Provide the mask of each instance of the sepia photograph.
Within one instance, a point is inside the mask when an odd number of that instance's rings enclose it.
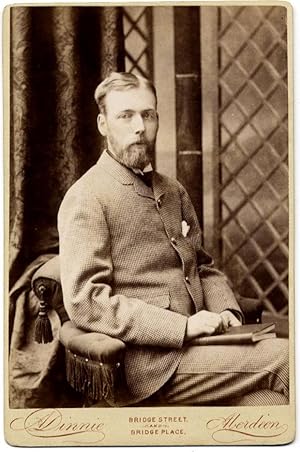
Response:
[[[5,436],[9,444],[21,446],[78,445],[156,445],[285,444],[293,440],[295,433],[293,250],[291,172],[293,157],[292,134],[291,4],[280,2],[221,2],[126,3],[18,5],[6,7],[3,18],[6,82],[6,128],[7,254]]]

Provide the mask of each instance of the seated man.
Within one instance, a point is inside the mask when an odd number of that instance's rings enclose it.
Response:
[[[178,182],[151,170],[158,127],[157,101],[155,88],[149,81],[128,73],[113,73],[96,88],[95,98],[99,107],[98,128],[107,141],[107,150],[103,152],[96,165],[89,169],[68,191],[61,205],[58,218],[60,243],[61,277],[65,306],[70,318],[76,326],[89,331],[101,332],[126,342],[125,371],[129,390],[118,403],[119,406],[134,404],[156,395],[163,404],[196,405],[245,403],[245,395],[264,389],[268,397],[248,403],[275,404],[288,404],[288,352],[286,339],[271,339],[249,346],[192,346],[191,341],[195,338],[216,333],[232,325],[240,325],[243,315],[223,274],[213,267],[213,261],[201,246],[201,233],[195,211],[185,190]]]

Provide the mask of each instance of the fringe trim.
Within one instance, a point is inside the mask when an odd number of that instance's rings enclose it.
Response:
[[[52,342],[53,338],[53,335],[50,321],[47,315],[47,313],[43,313],[43,314],[40,313],[37,318],[36,320],[35,327],[35,341],[38,343],[47,343]]]
[[[114,402],[116,401],[122,389],[126,385],[125,380],[125,376],[123,367],[120,362],[109,364],[94,361],[75,354],[68,350],[66,350],[66,376],[67,380],[74,390],[83,394],[89,399],[94,401],[107,400]]]

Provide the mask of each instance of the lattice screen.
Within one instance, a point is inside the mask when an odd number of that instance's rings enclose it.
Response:
[[[152,7],[134,6],[123,8],[123,22],[125,45],[125,70],[151,79],[153,74],[153,55],[152,32]]]
[[[235,287],[243,295],[258,297],[263,300],[266,308],[273,313],[286,314],[288,298],[288,148],[287,63],[286,32],[286,13],[283,7],[223,7],[219,11],[219,77],[220,105],[219,114],[221,149],[220,161],[221,193],[221,229],[223,269],[231,279]]]

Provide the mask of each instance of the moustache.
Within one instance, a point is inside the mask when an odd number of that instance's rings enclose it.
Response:
[[[133,142],[132,141],[131,145],[144,145],[149,143],[145,140],[138,140]]]

